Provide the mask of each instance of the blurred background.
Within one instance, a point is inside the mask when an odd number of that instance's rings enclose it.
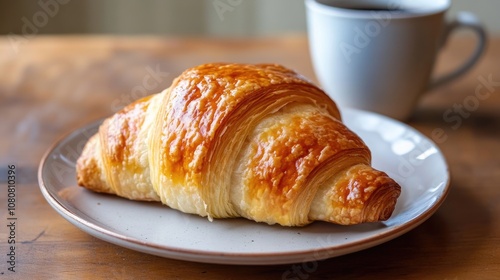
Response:
[[[0,34],[21,34],[26,33],[47,34],[91,33],[104,34],[163,34],[173,36],[215,36],[219,37],[262,36],[271,36],[276,34],[306,32],[304,0],[147,0],[143,1],[133,0],[53,0],[11,1],[1,0],[0,5]],[[453,0],[450,16],[461,10],[471,11],[480,17],[488,28],[489,33],[500,34],[499,0],[482,0],[478,1],[462,0]],[[45,15],[39,11],[46,11]]]

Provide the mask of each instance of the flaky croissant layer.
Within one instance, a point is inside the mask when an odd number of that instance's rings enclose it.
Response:
[[[319,220],[345,225],[387,220],[391,215],[401,190],[399,185],[385,174],[372,168],[370,151],[361,139],[343,124],[337,106],[324,92],[300,75],[279,65],[263,64],[219,64],[201,65],[187,70],[174,80],[170,88],[132,103],[103,122],[98,131],[87,143],[77,163],[77,183],[93,191],[113,194],[133,200],[160,201],[167,206],[185,212],[213,218],[242,217],[259,222],[289,226],[300,226]]]

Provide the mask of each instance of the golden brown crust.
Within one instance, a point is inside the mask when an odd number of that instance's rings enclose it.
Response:
[[[134,149],[138,146],[133,142],[137,141],[137,136],[144,120],[146,111],[149,105],[149,101],[152,96],[148,96],[127,106],[113,115],[110,119],[107,120],[105,125],[100,127],[102,129],[106,128],[106,149],[104,150],[105,156],[109,158],[111,164],[120,164],[125,161],[128,165],[132,166],[136,159],[134,156]]]
[[[391,215],[400,192],[400,186],[385,174],[370,167],[370,152],[362,140],[342,123],[338,109],[333,101],[320,89],[298,74],[279,65],[265,64],[256,65],[215,63],[202,65],[187,70],[174,80],[172,86],[161,93],[140,100],[128,106],[104,122],[97,135],[90,140],[77,164],[78,183],[92,190],[111,193],[136,200],[158,200],[175,209],[208,217],[244,217],[257,221],[291,226],[304,225],[317,219],[340,224],[352,224],[385,220]]]
[[[260,99],[264,99],[272,87],[279,85],[279,90],[284,90],[283,86],[290,85],[297,87],[301,86],[311,87],[309,82],[294,72],[279,65],[267,64],[252,65],[240,64],[205,64],[188,70],[175,80],[171,88],[169,98],[164,107],[165,121],[160,129],[161,135],[162,147],[166,147],[161,155],[162,169],[163,173],[168,174],[183,183],[186,178],[197,178],[204,168],[205,159],[209,150],[218,134],[228,125],[228,121],[240,106],[248,106],[252,103],[258,104]],[[310,91],[317,91],[317,99],[324,104],[337,119],[341,117],[334,103],[316,88],[312,87]]]
[[[279,119],[260,132],[250,144],[250,153],[247,159],[245,177],[245,184],[249,189],[247,196],[248,202],[253,210],[263,207],[261,212],[253,211],[253,216],[267,222],[276,222],[283,223],[295,216],[294,211],[307,212],[319,185],[305,187],[313,176],[325,176],[314,171],[343,152],[355,149],[364,152],[366,159],[370,158],[369,151],[363,142],[340,122],[318,111],[307,112],[304,108],[300,113],[294,111],[282,114]],[[282,217],[277,220],[270,219],[266,213],[270,212],[281,213]],[[310,222],[306,214],[295,223],[305,224]],[[330,172],[335,172],[335,168],[330,168]],[[310,195],[310,199],[304,198]]]
[[[78,184],[98,192],[110,193],[136,200],[158,201],[159,197],[152,189],[148,172],[147,162],[141,162],[141,155],[146,147],[143,138],[139,136],[152,96],[147,96],[127,106],[103,122],[97,134],[93,136],[84,149],[83,153],[77,163],[77,178]]]

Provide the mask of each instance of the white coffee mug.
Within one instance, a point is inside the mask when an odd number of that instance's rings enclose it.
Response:
[[[306,0],[308,33],[311,56],[315,72],[322,87],[341,107],[350,107],[377,112],[399,120],[405,120],[411,115],[418,99],[422,94],[432,88],[452,80],[469,70],[477,61],[485,49],[486,41],[486,33],[476,16],[466,12],[459,13],[456,19],[447,23],[444,16],[450,5],[450,0]],[[442,77],[431,79],[432,70],[440,47],[444,45],[451,32],[460,27],[470,28],[477,33],[479,39],[474,53],[461,67]]]

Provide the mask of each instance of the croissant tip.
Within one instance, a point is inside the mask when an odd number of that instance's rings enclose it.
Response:
[[[76,163],[76,179],[77,185],[98,192],[105,192],[107,188],[100,178],[101,170],[97,161],[96,156],[96,151],[97,139],[94,135],[87,143],[84,148],[80,157]]]
[[[363,221],[368,222],[374,222],[385,221],[389,219],[392,215],[395,209],[397,202],[398,197],[400,196],[401,188],[397,183],[393,181],[392,183],[380,188],[374,193],[373,193],[363,214]]]

